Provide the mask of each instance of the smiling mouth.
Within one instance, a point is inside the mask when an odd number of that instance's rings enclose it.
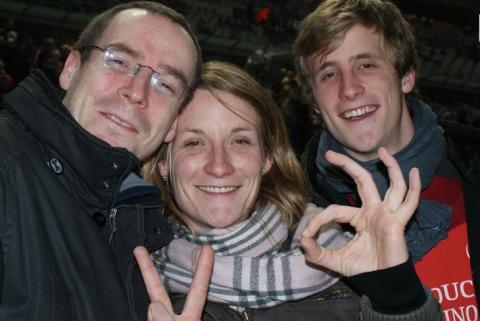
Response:
[[[138,132],[137,131],[131,124],[120,118],[114,115],[107,113],[102,113],[104,116],[113,122],[122,127],[130,131]]]
[[[340,116],[344,119],[351,120],[355,120],[360,119],[371,113],[375,112],[378,108],[378,106],[376,105],[367,105],[341,113]]]
[[[238,189],[240,187],[238,186],[197,186],[199,189],[205,192],[212,193],[218,193],[216,194],[225,193],[229,193],[234,191]]]

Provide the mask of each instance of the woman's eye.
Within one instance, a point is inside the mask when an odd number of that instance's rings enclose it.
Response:
[[[250,144],[250,141],[246,139],[236,139],[235,142],[237,144],[246,145]]]

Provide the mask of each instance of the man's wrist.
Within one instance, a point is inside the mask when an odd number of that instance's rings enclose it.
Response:
[[[346,279],[346,280],[354,289],[368,297],[374,310],[382,313],[397,314],[404,314],[415,310],[424,304],[427,298],[422,285],[415,271],[412,261],[408,259],[406,262],[390,268],[359,274]]]

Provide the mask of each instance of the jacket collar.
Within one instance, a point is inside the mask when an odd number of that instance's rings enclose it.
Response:
[[[123,179],[132,169],[137,169],[140,162],[134,155],[125,149],[112,147],[105,142],[92,135],[77,123],[60,99],[57,91],[51,84],[44,74],[38,70],[35,70],[9,94],[5,98],[6,107],[14,111],[24,124],[26,128],[41,145],[46,154],[47,165],[51,167],[56,173],[68,175],[70,170],[74,171],[73,177],[79,176],[84,179],[82,183],[103,202],[106,196],[111,205],[114,201],[114,197],[119,189]]]

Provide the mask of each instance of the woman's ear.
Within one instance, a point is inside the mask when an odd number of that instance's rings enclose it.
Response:
[[[159,171],[162,176],[168,176],[168,171],[167,166],[165,162],[166,161],[160,161],[157,166],[158,166]]]
[[[265,160],[264,165],[262,171],[262,175],[263,175],[269,172],[272,166],[272,158],[271,154],[267,154]]]

